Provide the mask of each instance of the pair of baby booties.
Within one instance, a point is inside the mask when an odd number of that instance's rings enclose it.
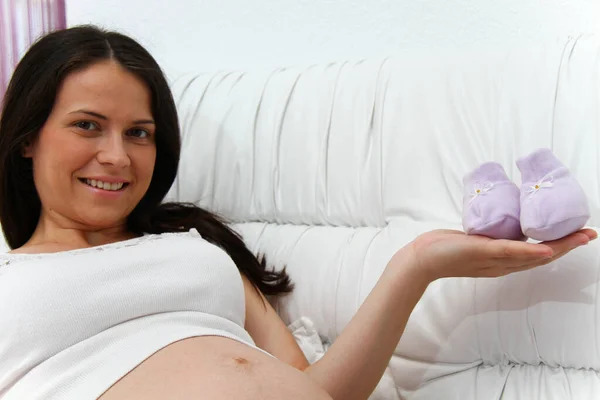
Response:
[[[485,236],[496,239],[525,240],[529,238],[540,241],[550,241],[559,239],[579,230],[585,226],[590,217],[588,202],[583,189],[566,167],[558,159],[550,149],[539,149],[529,155],[517,160],[516,164],[522,175],[522,183],[520,188],[510,180],[502,166],[494,162],[485,163],[466,175],[463,180],[465,191],[463,199],[463,215],[462,220],[464,231],[468,234]]]

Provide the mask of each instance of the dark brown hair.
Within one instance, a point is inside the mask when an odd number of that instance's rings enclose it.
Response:
[[[180,155],[180,133],[176,108],[170,89],[162,71],[154,59],[141,45],[131,38],[116,32],[106,31],[93,26],[80,26],[50,33],[34,43],[16,67],[4,98],[0,122],[0,222],[8,245],[14,249],[22,246],[29,240],[37,226],[41,210],[41,203],[34,184],[31,159],[22,157],[21,150],[26,142],[33,143],[51,112],[61,82],[71,73],[105,60],[113,60],[143,80],[149,88],[152,98],[152,111],[156,124],[156,162],[151,183],[147,192],[128,218],[128,229],[135,234],[149,233],[182,232],[195,227],[204,238],[227,252],[242,273],[265,295],[274,295],[291,291],[293,286],[285,270],[278,272],[267,269],[264,257],[257,258],[247,247],[239,235],[229,227],[224,219],[193,204],[181,203],[162,203],[176,176]]]

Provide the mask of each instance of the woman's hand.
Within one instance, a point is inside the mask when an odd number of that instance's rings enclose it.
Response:
[[[538,244],[515,241],[494,239],[480,236],[468,235],[460,231],[442,230],[433,231],[421,235],[395,255],[391,263],[397,257],[403,259],[397,265],[408,265],[418,275],[429,282],[446,277],[497,277],[547,264],[563,256],[572,250],[596,238],[597,234],[594,230],[585,229],[558,240]],[[413,262],[405,263],[408,256]]]

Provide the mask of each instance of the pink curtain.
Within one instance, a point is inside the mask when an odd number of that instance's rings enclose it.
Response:
[[[39,37],[48,32],[66,27],[65,0],[0,0],[0,104],[14,68],[29,46]]]

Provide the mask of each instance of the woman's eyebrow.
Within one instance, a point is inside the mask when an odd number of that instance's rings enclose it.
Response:
[[[103,120],[108,120],[108,117],[105,116],[101,114],[88,110],[83,109],[79,109],[71,112],[69,114],[83,113]],[[135,124],[155,124],[154,120],[150,119],[139,119],[141,120],[136,120],[132,122]]]

